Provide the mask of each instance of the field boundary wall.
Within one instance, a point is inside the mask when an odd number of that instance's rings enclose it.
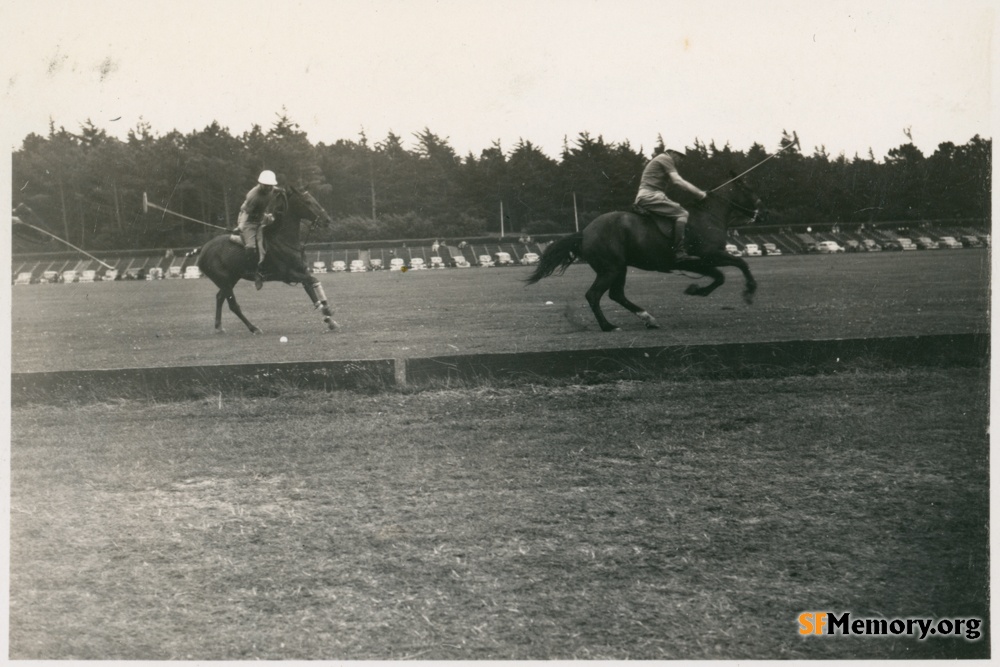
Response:
[[[406,382],[419,383],[440,379],[473,380],[480,378],[522,379],[545,378],[636,376],[661,373],[684,373],[713,376],[749,377],[788,372],[834,372],[862,362],[900,366],[972,366],[984,364],[988,358],[989,337],[977,334],[955,334],[903,337],[788,341],[591,350],[464,355],[406,360]]]
[[[377,391],[396,387],[454,383],[466,385],[492,381],[527,382],[577,378],[581,381],[610,381],[618,379],[667,379],[671,377],[746,378],[806,373],[830,373],[861,367],[965,366],[986,367],[990,352],[990,334],[967,333],[922,336],[743,343],[462,355],[398,359],[309,361],[276,363],[58,371],[11,374],[12,404],[140,398],[163,399],[209,398],[217,394],[278,395],[288,389]]]

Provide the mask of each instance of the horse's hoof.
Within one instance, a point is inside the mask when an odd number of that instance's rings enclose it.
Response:
[[[260,335],[263,333],[261,329],[255,327],[250,330],[253,335]]]
[[[327,332],[335,332],[339,330],[340,329],[340,325],[333,321],[331,321],[327,323]]]
[[[646,322],[645,326],[646,326],[647,329],[659,329],[660,327],[657,323],[653,322]]]
[[[225,329],[220,327],[214,330],[215,335],[225,334],[227,333]]]

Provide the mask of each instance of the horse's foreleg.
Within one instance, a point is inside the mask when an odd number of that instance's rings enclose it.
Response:
[[[610,298],[621,305],[641,319],[645,324],[646,328],[655,329],[659,327],[655,319],[643,308],[632,302],[625,296],[624,289],[627,276],[627,268],[622,268],[619,273],[615,275],[614,280],[610,287],[609,294]]]
[[[221,289],[217,292],[216,299],[215,324],[215,333],[226,333],[221,323],[222,311],[222,306],[225,299],[224,291]]]
[[[757,289],[757,283],[752,274],[747,263],[743,260],[739,258],[739,262],[734,264],[742,271],[745,281],[745,287],[742,295],[745,302],[749,305],[753,303],[755,293]]]
[[[616,277],[617,273],[613,271],[607,271],[603,272],[599,272],[594,282],[590,288],[586,293],[586,298],[596,318],[601,329],[606,332],[620,330],[617,326],[608,321],[603,312],[600,306],[600,301],[603,296],[610,288]]]
[[[313,277],[311,280],[304,281],[303,285],[307,294],[313,303],[315,308],[320,309],[324,315],[323,320],[330,331],[337,330],[339,326],[333,319],[331,310],[321,282]]]
[[[709,262],[695,269],[702,274],[713,278],[713,282],[705,287],[700,287],[693,284],[686,289],[685,294],[700,296],[707,296],[725,282],[725,277],[718,267],[732,266],[737,268],[743,273],[745,281],[745,287],[742,295],[744,300],[748,304],[752,304],[757,285],[746,261],[739,257],[734,257],[727,254],[705,258]]]
[[[685,294],[704,297],[709,295],[725,282],[725,277],[723,273],[713,266],[701,266],[697,268],[698,272],[713,279],[711,283],[703,287],[695,283],[690,284],[685,290]]]

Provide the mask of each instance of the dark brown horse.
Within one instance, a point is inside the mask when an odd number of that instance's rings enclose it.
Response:
[[[335,330],[338,326],[333,317],[320,281],[308,272],[304,258],[303,246],[300,242],[300,231],[302,220],[310,226],[320,223],[327,227],[332,219],[318,202],[306,191],[291,187],[280,191],[270,209],[275,220],[264,228],[265,257],[262,270],[266,281],[280,281],[289,284],[301,283],[314,306],[322,311],[329,330]],[[255,335],[262,332],[244,316],[233,292],[234,286],[242,279],[253,281],[256,268],[256,259],[247,257],[241,237],[235,233],[216,236],[198,250],[197,267],[217,285],[215,327],[217,333],[225,333],[221,323],[222,303],[227,302],[230,309]]]
[[[586,261],[598,275],[586,294],[586,298],[602,330],[611,331],[620,329],[606,319],[599,304],[604,293],[644,321],[647,328],[658,328],[656,321],[647,311],[626,298],[624,288],[629,266],[651,271],[665,272],[680,271],[712,277],[713,282],[703,287],[691,283],[685,291],[687,295],[707,296],[724,283],[725,277],[718,267],[737,267],[745,277],[744,301],[751,304],[757,285],[746,262],[741,258],[730,255],[725,249],[729,227],[741,221],[755,221],[761,202],[743,181],[737,179],[711,192],[707,198],[691,206],[686,236],[690,251],[697,259],[679,262],[673,260],[672,237],[664,234],[651,216],[634,212],[616,211],[599,216],[581,231],[554,242],[545,249],[536,268],[526,280],[527,284],[533,284],[557,271],[562,274],[577,258]]]

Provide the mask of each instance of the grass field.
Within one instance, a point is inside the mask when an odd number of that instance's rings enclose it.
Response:
[[[237,286],[237,296],[249,318],[265,331],[256,338],[225,308],[223,316],[228,335],[213,334],[215,287],[207,280],[25,286],[14,289],[12,315],[12,368],[13,372],[316,360],[417,357],[483,353],[825,338],[851,338],[988,331],[989,255],[983,250],[751,258],[760,289],[754,306],[741,302],[742,281],[737,271],[727,270],[729,281],[707,299],[682,295],[691,278],[633,271],[626,292],[659,319],[662,330],[646,330],[638,319],[605,298],[605,313],[625,330],[601,334],[583,296],[595,276],[588,266],[574,266],[563,276],[554,276],[528,288],[521,283],[527,268],[482,269],[360,274],[328,274],[321,277],[343,330],[329,335],[301,288],[269,283],[261,293],[245,282]]]
[[[249,389],[189,400],[104,400],[93,390],[79,403],[24,405],[12,409],[10,657],[18,659],[618,659],[915,658],[989,657],[989,639],[799,637],[800,612],[825,610],[863,617],[979,617],[988,620],[988,371],[984,368],[887,369],[874,364],[834,374],[761,379],[532,384],[328,393],[293,389],[267,397]],[[649,308],[665,328],[651,332],[615,304],[604,308],[625,332],[601,334],[582,297],[593,276],[585,266],[525,289],[518,269],[323,276],[343,331],[326,335],[300,289],[271,284],[260,294],[244,285],[237,296],[266,335],[254,338],[226,311],[227,336],[212,334],[214,290],[206,280],[20,287],[13,292],[13,371],[386,357],[988,331],[988,254],[977,250],[933,253],[765,258],[753,262],[761,290],[756,305],[743,306],[737,278],[706,299],[684,297],[684,277],[634,273],[629,296]]]
[[[18,409],[13,414],[10,657],[21,659],[475,659],[870,658],[985,657],[989,640],[799,637],[796,619],[801,611],[827,610],[865,617],[985,617],[987,613],[988,444],[985,371],[938,369],[749,381],[645,382],[584,386],[494,388],[363,395],[342,392],[163,403],[132,401]]]

